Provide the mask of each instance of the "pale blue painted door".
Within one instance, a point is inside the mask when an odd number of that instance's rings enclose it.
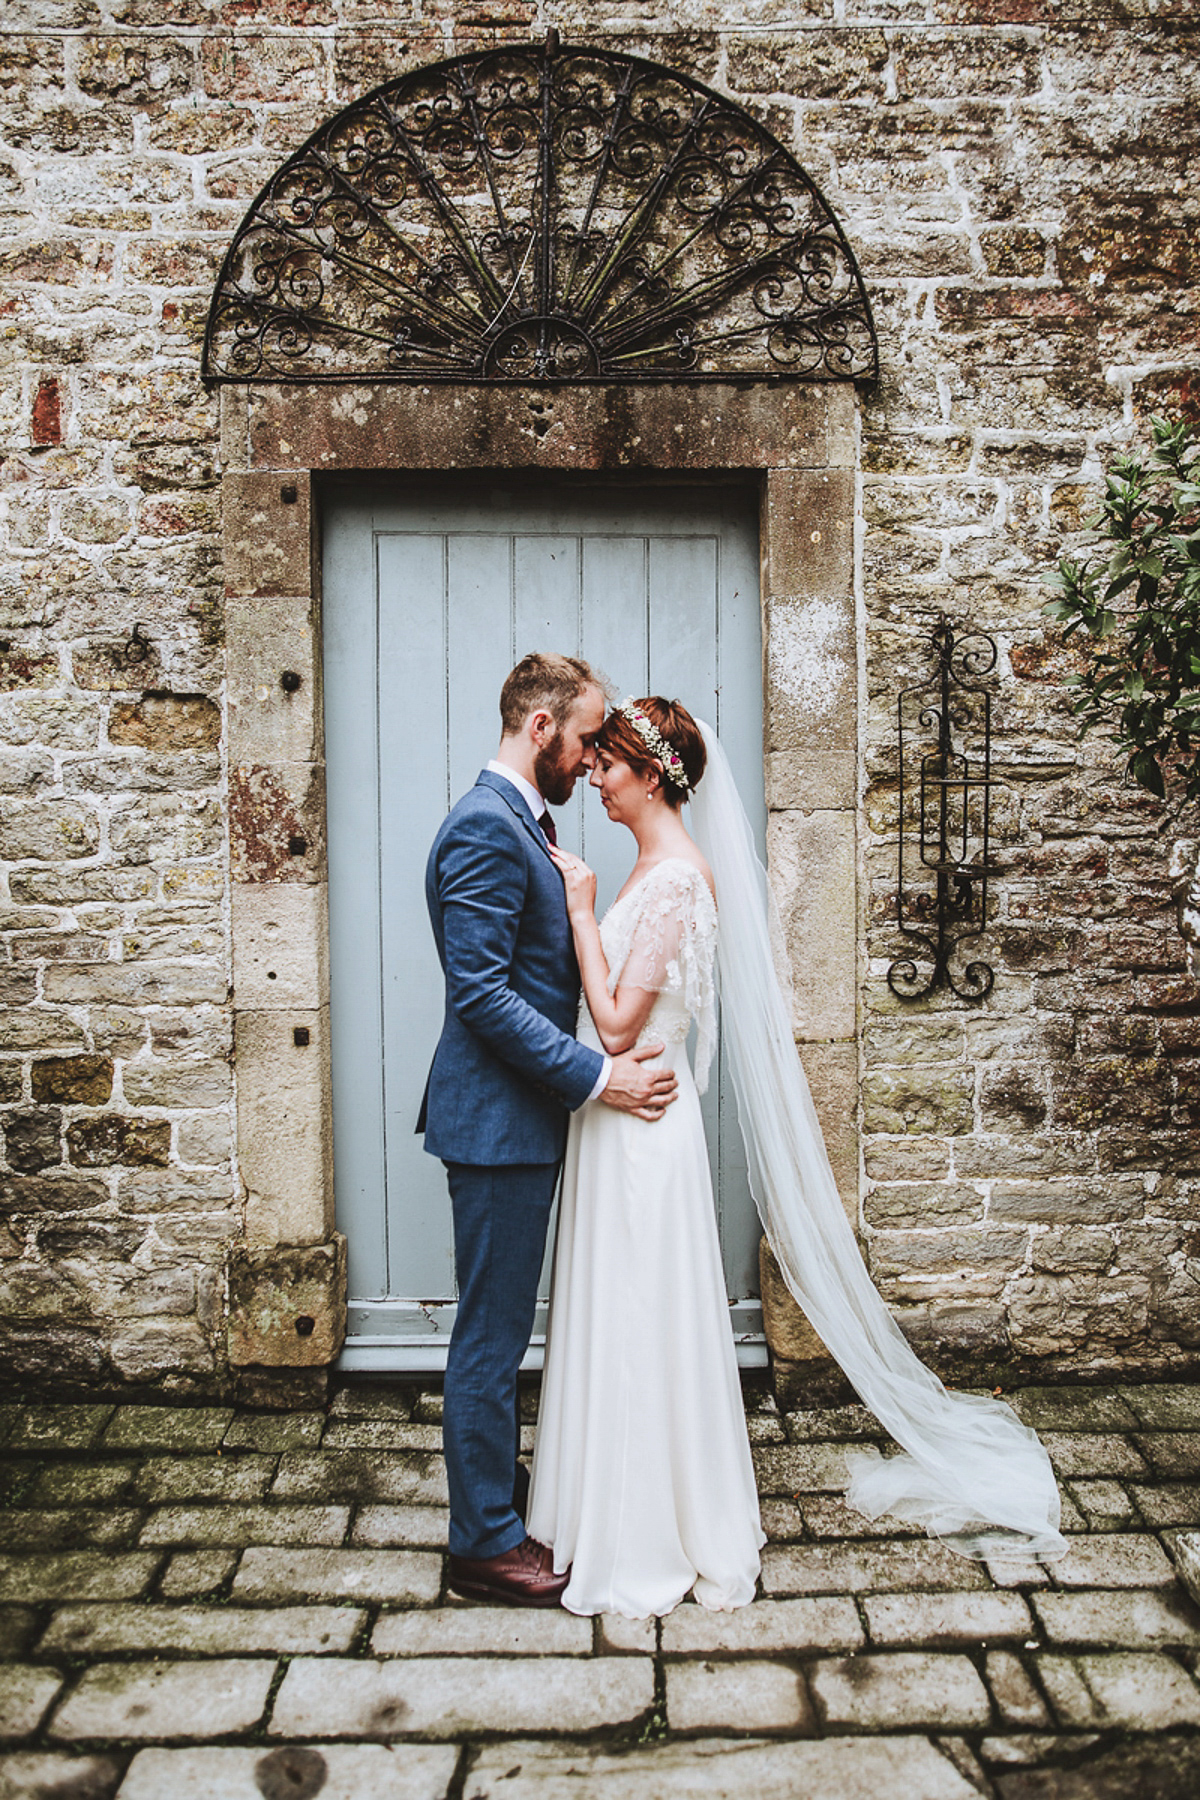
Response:
[[[499,732],[497,696],[508,669],[530,648],[552,648],[588,658],[624,693],[665,692],[718,725],[761,840],[764,828],[761,647],[756,510],[753,494],[721,488],[526,488],[481,477],[404,491],[356,485],[331,491],[324,513],[324,677],[328,787],[336,1210],[350,1248],[350,1318],[344,1368],[413,1369],[441,1367],[452,1323],[455,1291],[450,1213],[442,1165],[425,1154],[413,1128],[442,1013],[442,982],[422,896],[426,852],[446,811],[494,753]],[[762,1360],[756,1224],[730,1086],[721,1070],[704,1103],[729,1294],[743,1362]],[[633,839],[609,821],[584,783],[559,817],[560,838],[598,869],[601,907],[614,896],[633,862]],[[528,1364],[540,1361],[541,1318]]]

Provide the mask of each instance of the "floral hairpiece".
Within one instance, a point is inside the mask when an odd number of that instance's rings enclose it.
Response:
[[[687,792],[689,783],[682,761],[670,742],[663,736],[646,714],[639,709],[632,698],[626,698],[620,705],[618,709],[629,721],[645,742],[653,757],[662,763],[664,774],[678,787]]]

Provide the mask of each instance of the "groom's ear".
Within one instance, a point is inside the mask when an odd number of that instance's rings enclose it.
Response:
[[[537,708],[528,716],[527,726],[536,743],[542,744],[549,741],[556,735],[558,727],[553,715],[547,708]]]

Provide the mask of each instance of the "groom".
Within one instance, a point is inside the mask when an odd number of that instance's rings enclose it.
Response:
[[[500,696],[502,739],[496,756],[450,813],[437,834],[427,865],[426,897],[446,984],[446,1010],[418,1127],[425,1131],[425,1149],[445,1162],[452,1204],[459,1299],[446,1370],[443,1433],[450,1492],[450,1587],[460,1595],[537,1606],[556,1606],[570,1574],[555,1575],[550,1551],[527,1536],[523,1522],[529,1474],[519,1462],[518,1369],[531,1335],[546,1234],[570,1112],[592,1098],[654,1120],[675,1097],[675,1075],[641,1066],[663,1047],[651,1043],[610,1058],[576,1041],[574,1033],[580,984],[560,874],[548,853],[557,833],[546,803],[566,804],[579,776],[594,765],[593,741],[605,717],[604,689],[589,664],[566,656],[535,653],[524,657],[507,678]]]

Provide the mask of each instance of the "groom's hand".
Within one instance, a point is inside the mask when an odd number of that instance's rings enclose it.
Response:
[[[609,1079],[599,1098],[608,1105],[651,1121],[659,1119],[665,1110],[677,1097],[677,1078],[671,1069],[650,1069],[642,1066],[649,1060],[662,1054],[664,1047],[661,1043],[648,1043],[613,1057]]]

